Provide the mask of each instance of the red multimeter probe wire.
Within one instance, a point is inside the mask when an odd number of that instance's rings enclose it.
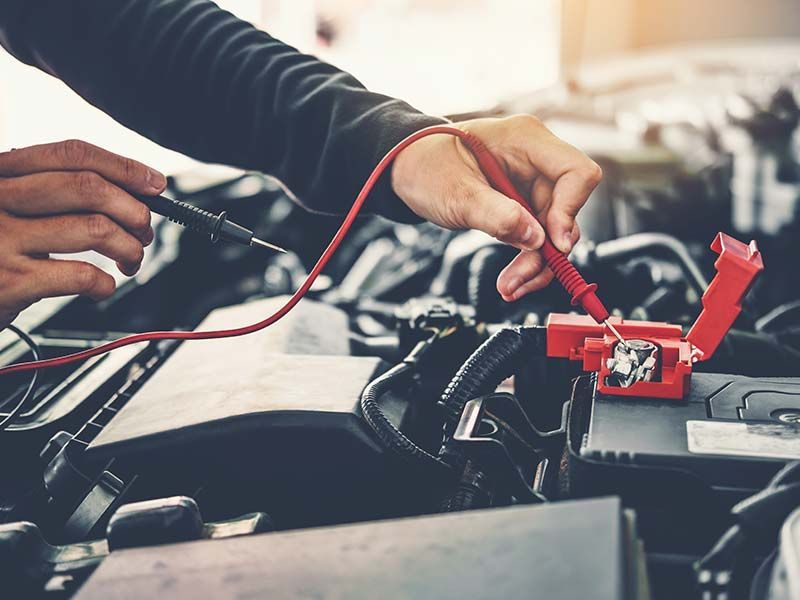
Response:
[[[366,181],[338,230],[299,288],[294,293],[278,310],[261,321],[244,327],[221,330],[201,331],[159,331],[134,334],[82,351],[50,359],[20,363],[0,368],[0,376],[17,372],[62,366],[87,359],[127,345],[154,340],[189,340],[212,339],[241,336],[259,331],[275,323],[289,312],[304,297],[342,242],[360,211],[366,199],[382,174],[400,152],[411,144],[422,138],[437,134],[445,134],[458,137],[467,149],[473,154],[486,178],[495,189],[518,202],[536,218],[531,208],[510,181],[495,158],[480,140],[470,132],[446,125],[438,125],[423,129],[410,135],[393,147],[378,163]],[[624,340],[608,320],[609,312],[596,295],[597,284],[588,284],[563,253],[557,250],[548,237],[541,248],[544,258],[558,280],[571,296],[573,305],[579,305],[599,323],[604,323],[613,334],[624,344]]]

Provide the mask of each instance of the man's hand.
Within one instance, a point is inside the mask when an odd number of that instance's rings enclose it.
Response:
[[[81,141],[72,140],[0,153],[0,328],[10,323],[22,309],[45,297],[79,294],[100,300],[109,296],[116,290],[113,276],[88,263],[74,260],[49,259],[49,253],[71,253],[93,250],[114,260],[123,274],[132,275],[139,269],[145,248],[153,239],[149,209],[125,190],[150,195],[161,193],[166,185],[164,175],[140,163],[111,153]]]
[[[436,135],[418,140],[399,154],[392,167],[392,186],[400,198],[419,216],[448,229],[478,229],[522,250],[499,275],[497,289],[506,301],[512,301],[547,285],[553,277],[538,251],[544,240],[544,232],[540,224],[519,204],[491,188],[470,153],[456,137]],[[569,252],[580,235],[575,217],[601,179],[601,168],[583,153],[556,137],[536,117],[521,115],[502,119],[479,119],[455,124],[479,137],[504,168],[520,192],[528,197],[534,211],[545,225],[548,235],[559,250]]]

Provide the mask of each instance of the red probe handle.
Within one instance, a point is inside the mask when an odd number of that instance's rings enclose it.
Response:
[[[547,234],[540,251],[557,279],[570,295],[572,304],[580,306],[600,324],[609,317],[609,312],[596,295],[597,285],[587,283],[578,270],[569,261],[567,257],[554,246]],[[479,138],[467,131],[464,136],[459,136],[464,144],[471,152],[477,161],[482,172],[494,189],[515,200],[529,212],[544,227],[543,223],[533,211],[530,205],[522,196],[511,182],[499,163]]]

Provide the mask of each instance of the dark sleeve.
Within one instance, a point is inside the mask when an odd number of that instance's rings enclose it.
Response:
[[[444,120],[424,115],[403,102],[367,91],[354,77],[280,42],[206,0],[0,0],[0,41],[14,56],[59,78],[88,101],[124,125],[161,144],[198,159],[271,173],[282,179],[307,207],[321,212],[340,213],[349,207],[367,176],[384,153],[407,134]],[[385,176],[368,203],[369,211],[402,221],[416,218],[392,192]]]

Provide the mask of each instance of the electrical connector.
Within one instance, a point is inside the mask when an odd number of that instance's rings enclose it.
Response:
[[[582,361],[584,371],[598,373],[597,390],[607,395],[675,399],[681,399],[688,392],[693,363],[710,358],[741,311],[741,302],[763,266],[762,258],[755,243],[745,244],[723,233],[719,233],[710,247],[720,255],[715,264],[718,272],[701,299],[703,310],[685,338],[679,325],[611,318],[616,328],[629,340],[625,351],[619,352],[620,341],[586,316],[569,314],[551,314],[547,324],[547,356]],[[639,357],[638,349],[648,350]],[[657,357],[655,364],[647,359]]]

